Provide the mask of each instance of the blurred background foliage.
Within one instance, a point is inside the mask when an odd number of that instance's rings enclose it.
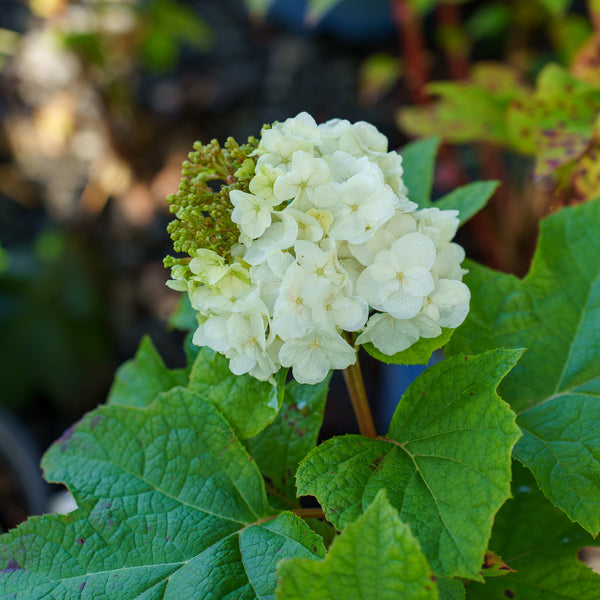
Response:
[[[502,182],[492,202],[459,235],[470,256],[496,268],[522,275],[528,266],[540,218],[561,206],[599,195],[600,1],[536,0],[43,0],[0,0],[0,403],[22,422],[39,448],[44,448],[81,414],[104,400],[116,366],[133,355],[142,334],[148,332],[171,367],[183,364],[182,333],[167,330],[165,323],[177,304],[177,294],[166,288],[162,258],[171,251],[166,230],[169,216],[165,197],[177,189],[181,164],[195,141],[234,136],[240,141],[258,132],[263,123],[281,120],[307,109],[320,122],[334,117],[370,121],[388,136],[392,149],[417,136],[438,135],[446,142],[440,151],[435,184],[438,195],[473,179],[497,179]],[[23,489],[0,459],[0,491],[0,521],[1,528],[11,526],[24,517]],[[348,431],[354,423],[338,422],[345,400],[333,398],[327,432]],[[374,398],[381,390],[376,366],[367,364],[366,379]]]

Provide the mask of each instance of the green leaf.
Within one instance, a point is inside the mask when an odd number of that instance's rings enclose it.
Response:
[[[518,415],[518,422],[524,434],[515,449],[515,456],[532,470],[539,485],[548,498],[595,536],[600,530],[600,432],[595,424],[600,423],[600,310],[600,199],[579,206],[562,210],[543,221],[537,249],[530,272],[523,280],[473,264],[465,280],[472,293],[471,312],[445,349],[449,352],[478,352],[499,346],[528,348],[518,365],[501,384],[500,393]]]
[[[418,538],[425,554],[437,575],[481,579],[481,569],[495,513],[510,494],[510,453],[520,434],[515,424],[515,415],[496,393],[496,387],[520,356],[520,351],[499,349],[476,356],[459,356],[433,365],[414,381],[400,401],[386,438],[370,439],[356,435],[335,437],[318,446],[301,463],[296,476],[299,494],[316,496],[323,507],[327,519],[339,530],[356,520],[382,487],[386,489],[391,502]]]
[[[433,206],[437,207],[442,210],[458,210],[461,225],[468,220],[484,207],[498,186],[500,182],[491,180],[487,181],[474,182],[457,188],[435,202]]]
[[[185,331],[191,331],[197,327],[197,321],[196,317],[198,313],[193,308],[191,305],[188,294],[181,294],[181,295],[177,303],[176,309],[170,316],[168,320],[168,325],[173,328]]]
[[[461,224],[466,221],[484,207],[498,185],[496,181],[475,182],[458,188],[435,202],[431,200],[433,186],[435,162],[435,158],[440,142],[440,137],[432,137],[411,142],[402,149],[404,183],[408,189],[408,196],[410,200],[418,204],[419,208],[428,208],[434,206],[444,210],[458,210]]]
[[[438,595],[429,566],[408,526],[402,523],[396,510],[391,506],[383,490],[375,498],[372,504],[358,520],[346,528],[340,536],[335,539],[325,560],[321,561],[298,559],[283,561],[279,564],[278,573],[280,581],[276,594],[278,600],[389,600],[401,598],[405,600],[438,600]]]
[[[322,557],[325,552],[319,537],[290,512],[276,515],[268,505],[261,474],[217,409],[192,391],[179,388],[161,396],[147,408],[106,405],[92,412],[57,442],[44,457],[43,465],[50,480],[67,482],[80,507],[68,516],[54,515],[32,518],[0,539],[0,597],[21,600],[100,598],[114,599],[127,598],[178,600],[182,598],[272,598],[276,583],[275,566],[282,557]]]
[[[498,514],[494,528],[491,545],[516,571],[503,577],[487,580],[485,585],[473,583],[467,586],[467,599],[504,600],[511,598],[518,600],[598,600],[600,587],[600,576],[578,560],[578,552],[582,547],[599,545],[577,525],[571,522],[540,493],[530,473],[515,462],[513,489],[514,499],[508,501]]]
[[[455,330],[442,327],[442,334],[435,338],[421,338],[414,344],[405,350],[391,356],[387,355],[380,351],[370,342],[361,346],[372,356],[378,360],[387,364],[415,365],[416,364],[424,365],[428,364],[432,354],[447,343]]]
[[[540,2],[553,16],[558,17],[564,15],[569,6],[572,2],[572,0],[540,0]]]
[[[286,386],[282,407],[273,423],[256,436],[246,440],[246,446],[264,476],[268,478],[268,490],[296,505],[297,494],[294,478],[299,462],[316,444],[323,419],[330,377],[315,385],[306,385],[291,381]]]
[[[465,600],[465,589],[460,580],[445,578],[439,578],[437,582],[440,600]]]
[[[396,115],[399,127],[410,135],[425,136],[435,134],[452,143],[467,143],[477,141],[485,141],[507,145],[511,140],[511,135],[506,122],[507,111],[510,104],[529,97],[529,90],[523,84],[519,73],[504,64],[488,62],[484,62],[473,65],[468,81],[438,81],[428,84],[427,90],[440,98],[436,101],[425,106],[401,108]]]
[[[134,359],[127,361],[117,370],[114,381],[108,396],[108,403],[119,404],[137,407],[144,407],[148,405],[161,393],[178,386],[186,385],[188,378],[188,370],[172,370],[168,369],[148,336],[143,336]]]
[[[433,184],[435,163],[435,159],[440,142],[440,137],[431,137],[426,139],[418,140],[411,142],[404,147],[401,153],[403,161],[403,180],[408,189],[408,196],[410,200],[416,203],[422,208],[430,206]]]
[[[277,375],[277,385],[267,382],[260,381],[249,375],[235,375],[230,371],[228,359],[204,346],[199,352],[191,370],[189,388],[198,392],[215,404],[234,428],[238,437],[244,439],[255,436],[274,420],[280,408],[283,399],[286,370],[282,368]]]
[[[491,577],[505,576],[509,573],[514,571],[499,555],[492,551],[488,550],[485,555],[484,561],[482,567],[482,573],[486,578]]]
[[[540,74],[537,81],[535,94],[522,102],[514,102],[507,113],[507,122],[513,144],[518,151],[536,156],[535,177],[542,177],[550,174],[560,167],[577,159],[586,149],[592,137],[600,99],[600,90],[576,79],[565,70],[556,65],[548,65]]]

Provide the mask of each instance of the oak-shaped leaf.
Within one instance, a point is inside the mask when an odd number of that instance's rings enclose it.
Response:
[[[487,580],[485,584],[469,583],[466,587],[469,600],[567,600],[597,600],[600,596],[600,575],[594,572],[578,559],[578,552],[584,547],[599,545],[581,527],[570,521],[541,494],[530,472],[515,462],[513,482],[513,499],[507,501],[497,516],[490,547],[502,555],[515,571],[504,576]]]
[[[109,403],[140,407],[148,406],[160,393],[165,392],[174,387],[187,385],[189,374],[186,369],[174,370],[168,369],[165,365],[162,358],[148,336],[143,336],[134,358],[126,362],[118,368],[108,396]]]
[[[248,374],[236,375],[231,372],[228,359],[207,347],[201,347],[191,368],[188,387],[213,402],[231,424],[240,439],[246,439],[256,435],[275,419],[282,404],[285,386],[286,369],[280,369],[274,376],[276,385],[268,381],[260,381]]]
[[[510,141],[510,132],[506,123],[506,115],[511,102],[527,98],[530,92],[517,71],[503,64],[490,62],[482,62],[473,65],[468,79],[464,81],[436,81],[427,85],[427,91],[437,97],[435,101],[424,106],[401,108],[397,114],[397,122],[400,128],[410,135],[419,136],[440,135],[443,139],[452,143],[467,143],[479,141],[505,144]]]
[[[594,536],[600,531],[600,411],[600,199],[579,206],[562,210],[543,221],[537,249],[529,274],[523,279],[471,264],[465,280],[472,293],[470,314],[445,349],[450,352],[477,352],[500,346],[528,348],[517,366],[499,387],[500,393],[518,415],[517,422],[524,434],[515,449],[515,456],[531,470],[544,494],[573,520],[579,523]]]
[[[409,527],[400,520],[398,513],[387,500],[385,491],[381,490],[360,518],[345,528],[341,535],[335,539],[324,561],[296,559],[282,561],[278,568],[279,586],[276,593],[277,600],[393,600],[400,598],[404,600],[438,600],[439,596],[430,567]]]
[[[219,411],[199,395],[183,388],[174,388],[146,408],[106,405],[90,413],[53,445],[42,462],[49,480],[67,483],[80,508],[68,515],[48,515],[31,519],[0,538],[0,597],[14,600],[81,599],[130,600],[167,600],[219,598],[253,599],[272,598],[276,584],[276,563],[286,557],[322,558],[325,552],[320,538],[292,513],[277,513],[269,507],[261,473]]]
[[[335,437],[318,446],[300,464],[297,475],[299,494],[317,496],[327,518],[339,531],[358,518],[381,489],[385,488],[391,503],[399,512],[401,519],[410,525],[436,575],[482,579],[481,569],[495,514],[510,494],[511,450],[521,434],[515,423],[515,415],[496,393],[498,384],[519,358],[521,351],[499,349],[474,356],[458,356],[431,366],[412,383],[398,404],[388,433],[383,438],[371,439],[357,435]]]
[[[592,137],[595,121],[599,111],[600,89],[578,80],[562,68],[555,65],[549,65],[541,71],[536,82],[536,93],[523,101],[513,103],[507,113],[507,122],[511,135],[511,142],[517,150],[537,157],[534,172],[537,177],[547,176],[561,166],[572,162],[584,153]]]
[[[282,407],[274,421],[256,436],[244,441],[247,448],[267,482],[267,490],[271,493],[272,503],[276,500],[282,501],[279,506],[284,507],[286,503],[293,506],[298,505],[296,488],[294,478],[299,463],[316,444],[322,423],[329,386],[330,376],[316,385],[301,384],[293,380],[286,385]]]
[[[126,362],[118,369],[108,397],[109,403],[141,407],[149,405],[159,393],[167,391],[176,386],[185,386],[211,401],[223,414],[232,426],[240,439],[245,439],[256,435],[274,420],[280,409],[284,394],[286,370],[282,369],[274,376],[275,383],[260,381],[248,375],[235,376],[229,368],[229,361],[223,356],[206,347],[199,348],[192,345],[190,335],[186,340],[186,353],[189,364],[186,369],[170,370],[165,364],[148,337],[143,338],[134,358]]]

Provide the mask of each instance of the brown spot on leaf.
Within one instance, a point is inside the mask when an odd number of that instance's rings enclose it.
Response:
[[[515,598],[515,593],[513,590],[509,589],[505,589],[503,593],[505,597],[511,599]]]
[[[85,542],[86,541],[85,538],[81,537],[77,539],[77,543],[81,545],[83,545]]]
[[[372,460],[368,467],[371,472],[375,472],[378,468],[383,459],[383,456],[378,456]]]

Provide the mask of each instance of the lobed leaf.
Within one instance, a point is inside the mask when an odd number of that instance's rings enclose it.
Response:
[[[487,580],[485,585],[470,583],[467,587],[467,599],[504,600],[511,598],[518,600],[597,600],[600,589],[600,576],[578,560],[578,552],[583,546],[599,545],[577,525],[571,522],[540,493],[530,473],[515,462],[513,489],[514,499],[508,501],[498,513],[490,546],[504,557],[515,571],[503,577]]]
[[[468,80],[459,82],[439,81],[430,83],[427,87],[428,91],[440,98],[436,101],[425,106],[404,108],[398,111],[397,120],[399,127],[411,135],[426,136],[435,134],[452,143],[465,143],[479,141],[507,144],[510,140],[510,134],[506,122],[506,115],[511,102],[528,98],[529,89],[523,84],[519,75],[515,70],[505,65],[489,62],[482,62],[473,66]]]
[[[348,600],[393,600],[399,598],[406,600],[438,600],[438,595],[431,570],[408,526],[402,523],[397,512],[386,499],[385,491],[381,490],[363,515],[355,522],[347,526],[341,535],[335,539],[325,560],[319,561],[302,559],[281,561],[278,569],[279,583],[276,594],[277,600],[337,600],[341,598]]]
[[[282,404],[285,386],[284,384],[287,371],[282,368],[276,375],[276,386],[267,381],[260,381],[249,375],[236,375],[231,372],[228,359],[204,346],[198,353],[190,372],[189,388],[201,394],[215,404],[232,426],[240,439],[246,439],[256,435],[275,419]]]
[[[357,519],[381,489],[386,489],[391,503],[399,512],[401,519],[410,525],[436,575],[482,579],[481,568],[491,531],[494,515],[510,494],[510,457],[512,448],[520,436],[513,413],[495,392],[496,387],[520,356],[520,351],[499,349],[472,357],[461,356],[433,365],[412,383],[396,408],[388,434],[383,438],[373,439],[352,435],[332,438],[316,448],[301,463],[296,476],[299,494],[317,496],[329,521],[340,530]]]
[[[154,346],[149,336],[143,336],[138,349],[134,358],[126,362],[117,369],[114,381],[109,392],[108,399],[109,403],[143,408],[148,405],[155,399],[157,395],[178,386],[186,385],[188,377],[187,370],[171,370],[166,367],[161,357]]]
[[[595,536],[600,531],[600,432],[596,426],[600,419],[600,291],[600,199],[576,207],[562,210],[543,221],[537,249],[530,272],[523,279],[493,271],[475,264],[470,264],[466,282],[472,293],[471,312],[445,349],[450,352],[480,352],[488,348],[524,346],[528,348],[518,365],[501,384],[500,393],[516,412],[523,436],[515,448],[515,456],[532,471],[544,495]]]
[[[236,438],[230,426],[214,406],[192,391],[180,387],[162,395],[147,408],[108,405],[91,412],[48,451],[42,463],[50,480],[67,482],[80,508],[68,516],[50,515],[31,519],[0,539],[0,597],[15,600],[102,598],[118,600],[124,597],[163,600],[187,598],[271,598],[276,584],[275,565],[282,557],[323,557],[323,542],[299,519],[289,513],[276,514],[268,505],[260,471]]]
[[[507,114],[507,122],[511,137],[511,142],[518,151],[536,156],[535,175],[541,177],[548,175],[558,168],[575,160],[585,151],[591,139],[600,100],[600,90],[576,79],[563,69],[555,65],[549,65],[540,74],[537,81],[535,94],[527,99],[512,104]]]

